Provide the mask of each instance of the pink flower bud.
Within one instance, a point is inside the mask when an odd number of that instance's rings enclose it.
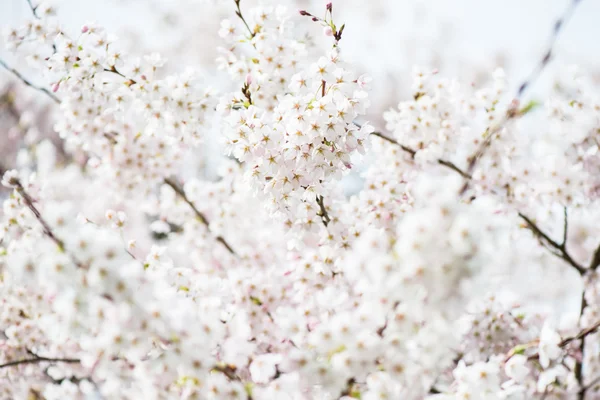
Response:
[[[247,74],[246,78],[245,79],[245,83],[248,87],[252,82],[252,78],[251,74]]]
[[[326,5],[327,11],[331,12],[332,10],[332,3],[330,2]]]
[[[58,90],[60,85],[60,81],[55,83],[52,86],[52,92],[56,93]]]
[[[84,25],[81,30],[82,33],[85,33],[89,31],[89,27],[86,25]]]
[[[331,28],[331,27],[328,26],[324,28],[324,32],[325,36],[333,36],[333,32]]]

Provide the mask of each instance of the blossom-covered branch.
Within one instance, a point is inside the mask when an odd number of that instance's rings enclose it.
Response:
[[[187,203],[194,212],[196,216],[208,230],[210,233],[210,224],[208,220],[204,214],[198,210],[196,206],[189,199],[186,195],[183,189],[174,179],[170,178],[165,178],[164,183],[171,187],[184,202]],[[222,236],[219,235],[214,238],[220,243],[233,255],[237,255],[231,246]]]
[[[33,84],[32,82],[23,76],[20,72],[13,68],[8,65],[4,60],[0,59],[0,65],[5,69],[11,73],[22,82],[26,85],[34,89],[42,92],[57,104],[60,103],[60,99],[48,89],[44,87]]]
[[[56,358],[38,357],[34,357],[36,358],[31,358],[12,361],[0,365],[0,369],[26,364],[35,364],[44,362],[55,363],[78,363],[82,362],[78,359],[70,358]]]
[[[566,245],[566,240],[560,244],[552,239],[545,233],[528,217],[521,213],[518,213],[519,217],[524,220],[528,227],[540,241],[543,246],[549,249],[551,253],[565,261],[581,274],[584,274],[586,270],[583,266],[579,265],[572,257],[567,250]],[[567,224],[565,223],[564,230],[565,228],[564,238],[566,239],[566,234]],[[566,222],[567,216],[565,213],[565,220]]]

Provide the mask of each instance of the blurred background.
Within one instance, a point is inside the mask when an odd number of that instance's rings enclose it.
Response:
[[[335,21],[347,23],[342,45],[345,55],[363,71],[373,75],[373,105],[371,112],[373,119],[380,119],[382,110],[395,105],[410,92],[411,70],[414,64],[439,69],[442,75],[475,82],[487,78],[495,66],[504,66],[516,87],[527,76],[545,52],[554,23],[574,0],[333,0]],[[202,66],[210,75],[220,42],[217,32],[222,18],[234,18],[234,0],[55,0],[59,19],[65,30],[76,31],[85,23],[94,21],[116,34],[132,52],[143,53],[158,51],[170,60],[167,66],[171,71],[181,70],[187,66]],[[598,74],[600,66],[600,46],[597,39],[600,35],[600,0],[582,0],[577,10],[563,30],[556,44],[553,65],[546,71],[532,92],[544,91],[557,68],[577,64]],[[18,26],[32,16],[25,0],[0,0],[0,26]],[[275,3],[294,9],[305,9],[320,14],[327,0],[284,0]],[[242,10],[261,2],[253,0],[242,0]],[[5,51],[0,51],[0,57],[11,60]]]

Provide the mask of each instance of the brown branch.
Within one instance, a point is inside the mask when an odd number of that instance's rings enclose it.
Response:
[[[584,400],[587,389],[585,387],[583,383],[583,361],[585,353],[585,335],[581,336],[581,341],[579,345],[580,358],[576,358],[576,362],[574,368],[574,375],[578,383],[580,390],[578,393],[578,400]],[[585,298],[585,288],[581,296],[582,298],[579,319],[580,321],[587,306],[587,302]]]
[[[599,245],[596,250],[593,256],[592,260],[590,264],[590,269],[595,270],[600,266],[600,245]]]
[[[5,69],[11,73],[23,83],[28,86],[34,89],[42,92],[52,99],[56,104],[60,103],[60,99],[54,95],[51,91],[46,88],[36,85],[26,78],[19,72],[15,69],[9,66],[4,60],[0,59],[0,65]]]
[[[43,233],[51,240],[55,243],[61,252],[66,252],[64,241],[58,238],[40,212],[35,206],[32,198],[27,192],[20,181],[17,179],[13,182],[11,182],[15,187],[16,190],[23,199],[25,203],[30,210],[43,228]],[[71,260],[78,268],[82,268],[83,266],[73,255],[69,254]]]
[[[591,334],[595,333],[600,327],[600,321],[598,321],[589,327],[584,329],[574,336],[568,337],[559,342],[559,347],[564,347],[576,340],[584,339],[586,337]]]
[[[571,257],[566,248],[566,243],[559,244],[542,231],[532,220],[520,212],[518,212],[519,217],[523,219],[529,228],[544,246],[550,250],[552,254],[562,259],[568,263],[582,275],[585,273],[586,269],[580,265]]]
[[[415,157],[416,151],[412,149],[411,148],[401,144],[396,140],[380,132],[373,132],[370,134],[381,138],[382,139],[398,146],[404,151],[410,154],[413,159]]]
[[[322,218],[323,225],[324,224],[326,228],[327,227],[331,220],[329,215],[324,204],[324,197],[320,195],[316,195],[316,201],[319,206],[320,212],[316,214]]]
[[[80,359],[64,358],[53,358],[39,357],[38,357],[13,361],[0,365],[0,369],[10,367],[16,366],[24,364],[30,364],[44,362],[52,362],[75,363],[80,363]]]
[[[127,79],[128,80],[124,83],[128,86],[130,86],[137,83],[138,82],[133,79],[128,77],[116,69],[116,67],[114,65],[110,67],[112,68],[104,68],[103,71],[113,73],[120,76],[125,79]]]
[[[171,187],[182,200],[189,205],[194,212],[197,217],[206,227],[209,233],[211,233],[210,223],[204,214],[200,211],[197,208],[192,201],[188,198],[183,189],[174,179],[169,178],[165,178],[164,183]],[[217,236],[215,239],[219,242],[233,255],[238,256],[229,243],[221,236]]]
[[[236,367],[228,365],[217,365],[213,367],[211,371],[219,372],[223,374],[229,379],[232,381],[241,381],[241,378],[237,375],[237,371]]]
[[[598,376],[589,383],[582,388],[581,391],[585,391],[584,392],[590,389],[595,385],[599,383],[600,383],[600,376]]]
[[[571,257],[566,248],[566,244],[568,228],[568,220],[567,209],[564,207],[564,223],[563,242],[560,244],[553,240],[546,234],[529,218],[520,212],[518,214],[527,224],[529,229],[536,235],[544,247],[548,248],[552,254],[564,260],[576,269],[582,276],[587,269],[580,265]],[[452,163],[442,159],[438,159],[438,164],[442,165],[456,172],[465,178],[467,181],[472,180],[472,175],[462,170]],[[415,151],[408,147],[401,144],[394,139],[379,132],[373,132],[372,134],[400,147],[400,148],[414,157]],[[591,265],[597,268],[600,263],[600,246],[595,254]],[[461,194],[466,190],[464,186],[461,190]]]
[[[400,147],[404,151],[409,154],[413,158],[415,157],[416,151],[411,148],[407,146],[403,145],[396,140],[380,132],[372,132],[371,134]],[[471,175],[461,169],[453,163],[449,161],[442,159],[438,159],[437,163],[451,169],[467,179],[472,179]]]
[[[256,36],[256,33],[251,29],[243,16],[241,11],[240,4],[241,0],[234,0],[235,3],[237,8],[236,13],[235,11],[236,14],[242,21],[246,27],[250,34],[250,37],[253,38]]]

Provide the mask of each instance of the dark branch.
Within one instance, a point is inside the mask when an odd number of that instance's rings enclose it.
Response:
[[[39,15],[37,13],[37,6],[33,6],[32,1],[30,0],[26,0],[35,18],[40,19]]]
[[[400,147],[404,151],[409,154],[413,158],[415,157],[416,151],[409,147],[401,144],[394,139],[380,132],[372,132],[371,134]],[[461,169],[451,162],[443,159],[438,159],[437,162],[439,164],[449,168],[458,173],[462,176],[467,179],[472,179],[471,175]]]
[[[38,357],[33,358],[18,360],[10,362],[0,365],[0,369],[10,367],[16,366],[24,364],[29,364],[45,362],[50,362],[57,363],[55,362],[70,363],[79,363],[80,361],[79,359],[65,358],[54,358]]]
[[[566,248],[566,243],[560,244],[552,239],[545,233],[529,218],[520,212],[517,214],[526,222],[527,226],[534,234],[544,246],[548,248],[551,252],[551,253],[567,262],[574,268],[582,275],[586,272],[585,268],[580,265],[571,257]]]
[[[320,195],[316,195],[316,201],[319,206],[320,211],[316,214],[322,218],[323,225],[324,224],[326,228],[327,227],[331,220],[329,215],[324,204],[324,197]]]
[[[414,158],[416,151],[406,146],[399,143],[399,142],[392,138],[380,132],[372,132],[371,134],[375,136],[379,137],[384,140],[394,144],[398,146],[404,151],[408,153]]]
[[[250,34],[250,37],[253,38],[256,36],[256,33],[250,28],[241,11],[240,4],[241,0],[234,0],[235,3],[237,8],[236,13],[236,14],[242,21],[246,27]]]
[[[28,86],[34,89],[42,92],[52,99],[56,104],[60,103],[60,99],[54,95],[51,91],[46,88],[36,85],[26,78],[19,72],[13,68],[10,67],[4,60],[0,59],[0,65],[15,76],[22,82]]]
[[[197,208],[189,198],[188,198],[183,189],[176,181],[170,178],[165,178],[164,183],[171,187],[182,200],[189,205],[194,212],[197,217],[206,227],[209,232],[211,232],[210,225],[209,221],[203,213],[197,209]],[[233,255],[237,255],[229,243],[221,236],[217,236],[215,239],[222,244]]]
[[[589,335],[595,333],[600,327],[600,321],[598,321],[589,327],[584,329],[577,334],[577,335],[569,337],[564,339],[559,343],[559,347],[564,347],[573,341],[583,339]]]
[[[590,269],[594,270],[598,268],[599,265],[600,267],[600,245],[599,245],[595,252],[591,262],[590,265]]]
[[[58,238],[40,212],[36,207],[32,198],[27,192],[20,181],[16,180],[14,184],[16,190],[23,199],[25,203],[30,210],[34,215],[42,227],[45,235],[55,243],[61,252],[66,251],[64,241]],[[71,255],[69,255],[72,261],[77,267],[82,268],[83,265]]]

